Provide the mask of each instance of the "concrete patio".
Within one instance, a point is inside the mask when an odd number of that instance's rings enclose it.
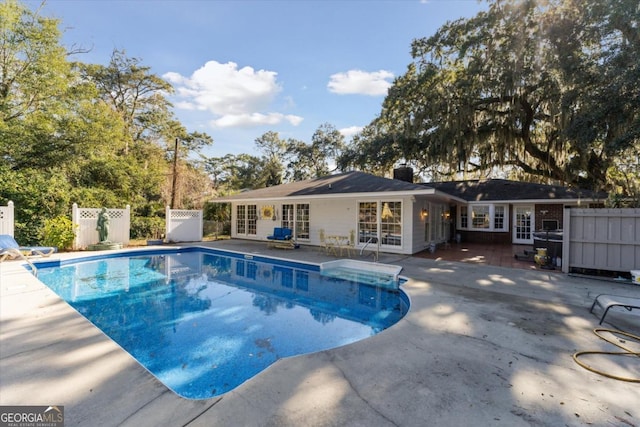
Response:
[[[118,346],[27,272],[18,261],[0,263],[0,405],[64,405],[66,426],[161,426],[479,426],[640,425],[640,385],[596,374],[578,366],[571,357],[578,350],[620,351],[594,335],[600,317],[588,311],[596,295],[606,293],[640,298],[640,286],[568,276],[554,271],[512,268],[381,253],[380,262],[404,266],[401,274],[410,280],[402,287],[411,299],[411,310],[399,323],[374,337],[340,348],[284,359],[229,393],[207,400],[184,400],[170,391]],[[332,259],[316,248],[304,247],[295,250],[269,249],[265,243],[227,240],[205,243],[218,248],[317,263]],[[589,360],[607,373],[640,378],[640,357],[601,358]],[[640,335],[640,316],[617,310],[610,313],[604,326]],[[626,340],[626,345],[640,352],[640,344]],[[75,258],[88,253],[57,254]]]

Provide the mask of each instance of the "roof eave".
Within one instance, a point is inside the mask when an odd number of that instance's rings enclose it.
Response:
[[[398,197],[406,197],[424,195],[432,195],[436,194],[436,190],[432,188],[427,189],[413,190],[371,192],[349,193],[332,193],[313,195],[288,195],[268,197],[224,198],[211,199],[211,202],[216,203],[249,202],[283,200],[335,199],[354,198],[358,199],[365,198]]]
[[[559,203],[578,203],[578,204],[582,203],[601,202],[603,199],[591,198],[574,198],[568,199],[558,198],[556,199],[512,199],[514,200],[506,199],[496,199],[488,200],[484,199],[480,200],[473,200],[467,201],[464,203],[473,204],[485,204],[489,203],[512,204],[522,204]]]

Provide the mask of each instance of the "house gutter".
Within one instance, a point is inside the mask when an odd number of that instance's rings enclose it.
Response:
[[[393,191],[371,192],[347,193],[328,193],[313,195],[280,195],[269,197],[227,197],[212,199],[211,202],[216,203],[247,202],[282,200],[308,200],[358,198],[369,198],[394,197],[404,197],[428,195],[437,195],[452,199],[453,197],[446,195],[446,193],[439,192],[431,188],[429,189],[410,191]]]

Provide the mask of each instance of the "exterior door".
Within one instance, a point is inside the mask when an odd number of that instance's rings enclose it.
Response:
[[[514,206],[513,221],[513,244],[533,244],[533,228],[535,223],[534,218],[534,207],[529,205],[525,206]]]

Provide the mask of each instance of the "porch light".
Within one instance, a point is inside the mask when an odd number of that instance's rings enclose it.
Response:
[[[447,221],[450,219],[450,212],[448,211],[446,211],[442,213],[442,218]]]
[[[429,213],[429,212],[426,208],[422,208],[420,214],[421,218],[424,219],[428,217]]]

